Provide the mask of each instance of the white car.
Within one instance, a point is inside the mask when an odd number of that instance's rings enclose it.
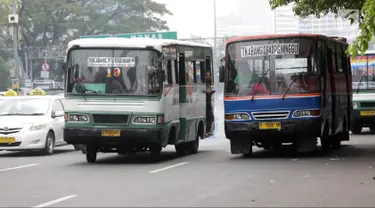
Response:
[[[40,150],[43,155],[52,155],[56,146],[66,145],[66,143],[63,139],[63,132],[65,124],[64,115],[64,110],[61,97],[55,96],[23,96],[18,99],[10,99],[0,106],[0,150],[15,151],[19,151]]]

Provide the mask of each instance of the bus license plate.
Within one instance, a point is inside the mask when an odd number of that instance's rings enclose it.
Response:
[[[262,122],[260,123],[259,124],[259,129],[262,130],[276,129],[280,129],[281,127],[281,123],[279,122]]]
[[[121,130],[109,129],[105,129],[107,130],[102,130],[101,132],[101,136],[106,137],[120,137],[121,132],[119,131]]]
[[[375,115],[375,111],[360,111],[360,116],[371,116]]]
[[[15,143],[15,137],[0,137],[0,143],[2,144],[6,144]]]

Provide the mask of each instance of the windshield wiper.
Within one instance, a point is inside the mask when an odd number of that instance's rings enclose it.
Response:
[[[360,85],[364,78],[366,74],[367,73],[364,73],[361,78],[359,84],[358,82],[358,87],[356,91],[357,95],[358,94],[360,89]]]
[[[262,76],[260,80],[257,84],[257,86],[256,90],[253,95],[251,99],[252,100],[253,100],[258,91],[258,87],[262,82],[263,80],[270,70],[269,68]]]
[[[299,73],[292,81],[289,85],[287,89],[283,95],[282,100],[284,100],[284,99],[292,85],[294,85],[292,84],[296,82],[294,81],[296,81],[302,76],[306,73],[303,72],[301,73]]]

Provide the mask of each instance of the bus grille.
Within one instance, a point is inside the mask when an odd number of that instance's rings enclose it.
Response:
[[[128,123],[128,120],[129,116],[127,115],[119,115],[101,114],[94,114],[93,117],[94,123],[110,123],[114,124],[114,123],[118,124],[122,123],[120,124]]]
[[[371,108],[375,107],[375,102],[360,102],[360,107],[367,108]]]
[[[284,119],[289,117],[290,111],[275,111],[269,112],[271,111],[266,111],[264,112],[252,112],[252,117],[253,115],[254,120],[259,120],[276,119]]]

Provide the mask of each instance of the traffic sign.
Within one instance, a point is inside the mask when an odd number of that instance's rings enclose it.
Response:
[[[94,35],[82,36],[79,38],[106,38],[110,37],[125,38],[142,38],[161,39],[172,39],[176,40],[177,38],[177,32],[171,31],[167,31],[169,32],[154,32],[136,33],[121,34],[111,35]]]
[[[42,63],[41,67],[42,71],[49,71],[50,67],[48,63],[44,62],[45,63]]]

